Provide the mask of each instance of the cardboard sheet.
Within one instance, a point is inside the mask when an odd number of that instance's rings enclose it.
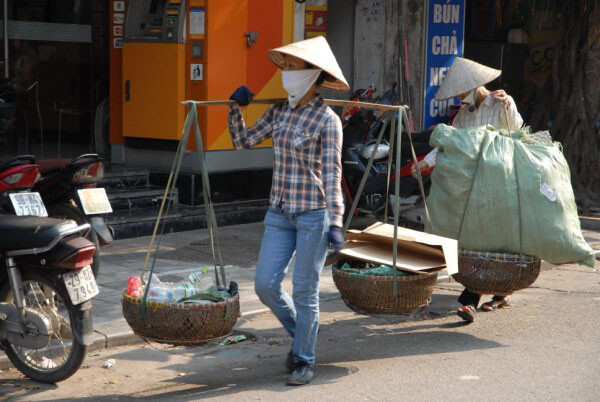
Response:
[[[426,271],[430,272],[447,268],[449,276],[458,272],[458,252],[456,240],[417,231],[398,226],[397,234],[398,242],[396,268],[412,272]],[[379,263],[392,266],[393,262],[393,225],[382,223],[377,223],[360,232],[356,231],[348,231],[346,235],[347,239],[344,249],[339,253],[343,256],[369,262]]]
[[[359,241],[348,241],[342,253],[345,256],[364,261],[377,263],[392,266],[393,262],[392,255],[390,252],[390,247],[384,244]],[[410,253],[399,249],[397,259],[397,267],[401,269],[411,271],[434,270],[437,268],[442,269],[446,266],[443,258]]]

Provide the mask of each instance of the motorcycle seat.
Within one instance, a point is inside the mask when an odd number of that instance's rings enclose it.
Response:
[[[74,221],[60,219],[29,216],[0,215],[0,250],[5,251],[10,251],[21,250],[45,247],[51,244],[53,240],[60,236],[60,233],[66,229],[78,226]]]
[[[47,160],[38,160],[37,165],[39,166],[40,172],[43,175],[57,170],[69,164],[71,160],[69,159],[51,159]]]

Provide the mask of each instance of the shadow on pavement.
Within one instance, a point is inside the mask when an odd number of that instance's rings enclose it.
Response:
[[[465,323],[454,321],[418,318],[407,322],[405,317],[390,316],[386,317],[374,317],[354,315],[351,311],[349,315],[323,324],[319,335],[316,385],[331,383],[358,372],[352,362],[472,351],[502,347],[502,344],[467,333]],[[175,373],[184,372],[188,374],[156,382],[150,381],[148,389],[135,396],[162,399],[196,400],[203,398],[232,396],[241,392],[260,391],[286,393],[296,389],[285,385],[287,374],[284,369],[284,364],[291,341],[279,327],[253,331],[257,338],[237,345],[213,348],[213,350],[183,349],[169,353],[184,354],[190,358],[189,362],[164,366],[160,369]],[[166,362],[167,353],[149,350],[144,354],[149,360],[162,358]],[[447,308],[450,299],[455,300],[454,295],[438,295],[436,302]],[[339,301],[335,306],[328,305],[327,310],[340,311],[347,308]],[[101,400],[111,400],[116,394],[94,399]],[[279,343],[271,344],[271,339],[282,339]],[[123,354],[120,358],[131,359],[131,355]]]

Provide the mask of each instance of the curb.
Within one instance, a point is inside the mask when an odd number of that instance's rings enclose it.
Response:
[[[591,230],[600,231],[600,218],[596,217],[580,217],[581,228],[587,230]]]

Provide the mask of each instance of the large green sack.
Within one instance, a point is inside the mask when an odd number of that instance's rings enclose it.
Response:
[[[497,131],[490,126],[465,129],[458,129],[441,124],[432,133],[430,144],[439,148],[436,166],[431,178],[432,186],[427,202],[430,210],[432,226],[427,225],[427,231],[442,236],[458,239],[460,248],[476,251],[519,253],[536,256],[541,259],[556,264],[579,262],[594,267],[594,253],[582,235],[570,178],[569,168],[558,143],[534,144],[527,130],[513,132]],[[522,230],[522,251],[520,243],[520,230]],[[464,212],[464,223],[460,228]],[[478,158],[481,153],[481,159],[478,165]]]

